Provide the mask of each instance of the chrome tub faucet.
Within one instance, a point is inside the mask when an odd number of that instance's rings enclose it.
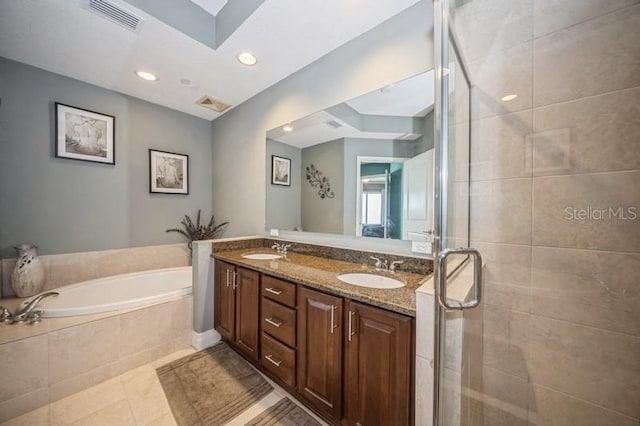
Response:
[[[44,311],[35,309],[40,302],[45,298],[52,296],[59,296],[58,292],[49,291],[41,294],[28,301],[26,305],[18,309],[15,314],[11,315],[7,308],[3,308],[0,314],[2,320],[6,322],[9,317],[11,323],[22,323],[28,320],[32,324],[40,322]]]

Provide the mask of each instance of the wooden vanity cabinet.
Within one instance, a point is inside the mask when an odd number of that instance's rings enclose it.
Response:
[[[216,260],[215,267],[214,299],[216,303],[214,310],[214,326],[221,336],[249,358],[257,361],[259,357],[259,327],[260,321],[259,317],[260,283],[260,273]]]
[[[412,343],[412,320],[408,317],[356,302],[347,300],[345,306],[345,414],[348,425],[407,425],[411,423]]]
[[[343,331],[342,322],[343,302],[342,298],[311,290],[302,286],[298,286],[298,392],[316,407],[337,419],[342,419],[342,355]]]

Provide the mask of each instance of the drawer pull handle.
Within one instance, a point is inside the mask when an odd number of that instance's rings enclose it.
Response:
[[[264,291],[277,295],[281,295],[282,293],[282,291],[278,290],[268,287],[264,289],[266,290]]]
[[[271,318],[265,318],[265,322],[266,322],[276,327],[281,327],[282,323],[281,321],[275,320]]]
[[[281,365],[282,361],[275,361],[272,357],[272,355],[265,355],[265,357],[266,359],[277,367],[279,367]]]

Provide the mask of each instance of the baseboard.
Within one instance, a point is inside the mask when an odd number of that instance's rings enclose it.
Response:
[[[192,330],[192,339],[191,344],[195,349],[200,350],[210,347],[215,345],[221,341],[221,336],[215,329],[211,329],[201,333],[196,332]]]

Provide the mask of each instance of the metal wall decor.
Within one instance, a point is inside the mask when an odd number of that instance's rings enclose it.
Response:
[[[327,177],[323,176],[321,172],[315,168],[316,167],[312,164],[306,167],[306,178],[312,187],[317,189],[317,192],[321,199],[328,198],[334,198],[335,194],[331,189],[329,180]]]

